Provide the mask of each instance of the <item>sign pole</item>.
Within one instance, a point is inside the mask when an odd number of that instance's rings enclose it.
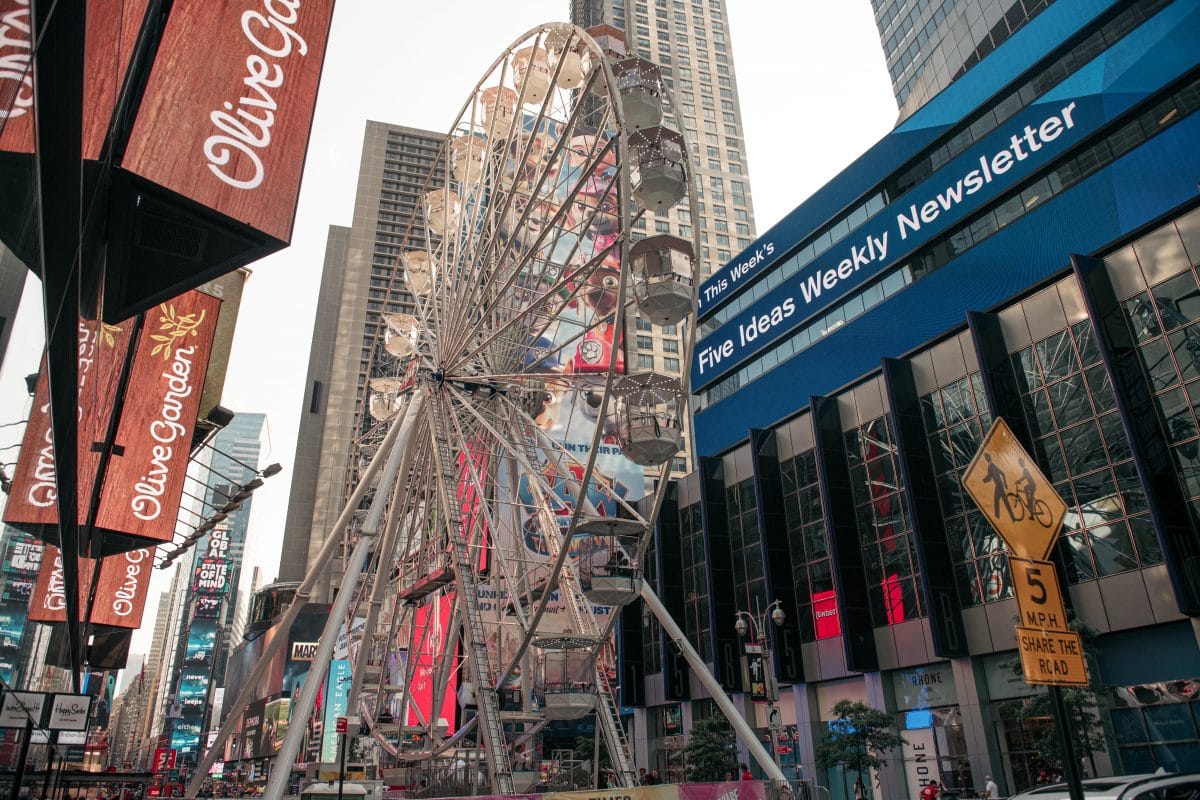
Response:
[[[1063,757],[1064,767],[1064,779],[1067,784],[1070,800],[1084,800],[1078,759],[1075,754],[1071,733],[1069,712],[1062,694],[1062,687],[1055,685],[1047,687],[1051,699],[1056,732]]]
[[[52,774],[56,758],[58,754],[55,746],[52,745],[47,748],[48,752],[42,791],[40,797],[46,800],[49,798],[49,791]]]
[[[31,717],[25,722],[24,735],[21,744],[10,796],[10,800],[19,800],[20,791],[24,777],[34,724]]]
[[[1070,800],[1084,800],[1078,761],[1073,747],[1068,710],[1060,688],[1065,685],[1088,686],[1089,678],[1081,637],[1070,628],[1054,563],[1049,560],[1068,508],[1047,477],[1038,468],[1033,458],[1022,448],[1002,418],[996,418],[963,476],[962,485],[1008,547],[1008,561],[1019,613],[1016,634],[1025,682],[1031,685],[1047,685]]]
[[[339,772],[337,800],[343,800],[347,743],[348,733],[344,730],[340,735]],[[1082,796],[1078,798],[1072,797],[1072,800],[1082,800]]]

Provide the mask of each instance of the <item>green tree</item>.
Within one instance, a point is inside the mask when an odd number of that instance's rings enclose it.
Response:
[[[1097,632],[1077,619],[1071,619],[1067,626],[1080,635],[1089,675],[1089,685],[1081,687],[1061,687],[1062,694],[1067,713],[1073,749],[1077,758],[1088,758],[1092,776],[1096,774],[1095,751],[1106,749],[1107,744],[1099,712],[1104,685],[1099,681]],[[1030,742],[1041,767],[1063,770],[1062,755],[1053,721],[1052,702],[1048,692],[1042,692],[1019,703],[1006,706],[1004,716],[1027,724],[1022,726],[1032,731]],[[1019,655],[1008,665],[1015,675],[1024,677]]]
[[[725,717],[714,717],[696,722],[689,736],[684,753],[687,780],[695,782],[712,782],[724,780],[727,773],[737,776],[736,736]]]
[[[577,736],[572,758],[582,762],[587,762],[590,766],[595,754],[595,738],[591,736]],[[603,736],[600,736],[600,775],[604,776],[611,767],[611,759],[607,750],[607,743]],[[604,788],[603,781],[600,788]]]
[[[817,766],[824,770],[843,765],[845,770],[866,778],[871,770],[877,769],[886,763],[883,757],[892,750],[903,745],[906,740],[898,734],[891,716],[860,702],[842,699],[832,709],[833,719],[816,748],[815,759]]]

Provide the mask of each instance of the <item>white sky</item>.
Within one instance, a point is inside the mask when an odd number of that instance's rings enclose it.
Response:
[[[337,0],[291,248],[250,266],[222,404],[235,411],[267,413],[271,446],[262,463],[280,462],[285,470],[255,493],[243,571],[243,586],[256,565],[272,580],[277,571],[327,227],[350,224],[365,120],[371,119],[433,130],[446,130],[481,74],[509,43],[541,22],[568,19],[568,0],[438,0],[432,3],[401,0]],[[762,233],[879,139],[895,122],[896,110],[868,0],[727,0],[731,40],[748,152],[749,177],[758,231]],[[0,424],[23,418],[29,409],[22,376],[35,371],[43,344],[39,283],[30,279],[0,378]],[[169,574],[156,573],[142,628],[134,635],[133,653],[149,650],[158,592],[167,588]],[[19,442],[21,428],[0,428],[0,448]],[[0,463],[14,461],[16,449],[0,449]]]

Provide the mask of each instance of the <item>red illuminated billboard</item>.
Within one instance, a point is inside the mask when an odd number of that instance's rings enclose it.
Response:
[[[835,593],[833,590],[812,593],[812,605],[815,629],[815,638],[818,640],[835,637],[841,635],[840,622]]]
[[[153,760],[153,773],[156,774],[168,771],[175,768],[177,755],[177,751],[166,748],[159,748],[154,751]]]
[[[439,725],[445,722],[448,732],[453,732],[457,702],[457,663],[451,664],[440,707],[433,715],[434,678],[445,656],[444,652],[454,598],[454,592],[445,592],[432,601],[418,608],[412,634],[414,638],[409,650],[409,658],[415,658],[410,698],[405,725],[421,725],[414,707],[425,720],[435,719]]]

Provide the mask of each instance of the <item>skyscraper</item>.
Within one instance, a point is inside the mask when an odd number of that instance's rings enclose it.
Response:
[[[266,418],[264,414],[240,413],[213,438],[202,457],[201,482],[204,486],[204,505],[214,512],[246,493],[242,503],[228,512],[227,516],[199,541],[193,553],[192,568],[181,573],[186,578],[173,587],[185,597],[181,606],[184,618],[173,646],[175,667],[170,671],[169,696],[172,711],[163,732],[170,735],[170,746],[180,751],[180,758],[194,758],[210,707],[213,690],[224,683],[229,638],[234,619],[242,556],[244,552],[252,500],[244,488],[258,476]]]
[[[339,515],[349,493],[347,478],[359,424],[356,417],[366,382],[370,350],[378,328],[380,311],[413,311],[411,296],[399,288],[397,295],[388,296],[389,280],[407,227],[418,207],[419,195],[445,135],[368,120],[366,128],[351,226],[330,226],[316,316],[279,571],[280,581],[301,581]],[[336,578],[327,573],[326,581],[313,596],[314,600],[326,599]]]
[[[1032,18],[1049,6],[1055,0],[949,0],[915,3],[908,0],[871,0],[901,119],[905,119],[935,95],[989,54]]]
[[[571,0],[572,22],[583,27],[606,24],[625,31],[630,56],[636,55],[658,64],[678,111],[691,154],[698,208],[692,210],[685,201],[661,217],[647,212],[635,225],[635,238],[668,233],[692,241],[692,225],[699,225],[701,250],[697,255],[698,280],[703,280],[750,245],[756,236],[738,92],[724,0]],[[638,318],[630,338],[629,361],[634,368],[678,375],[682,372],[679,335],[675,327],[657,328]],[[690,470],[690,453],[680,453],[672,470],[681,474]]]

